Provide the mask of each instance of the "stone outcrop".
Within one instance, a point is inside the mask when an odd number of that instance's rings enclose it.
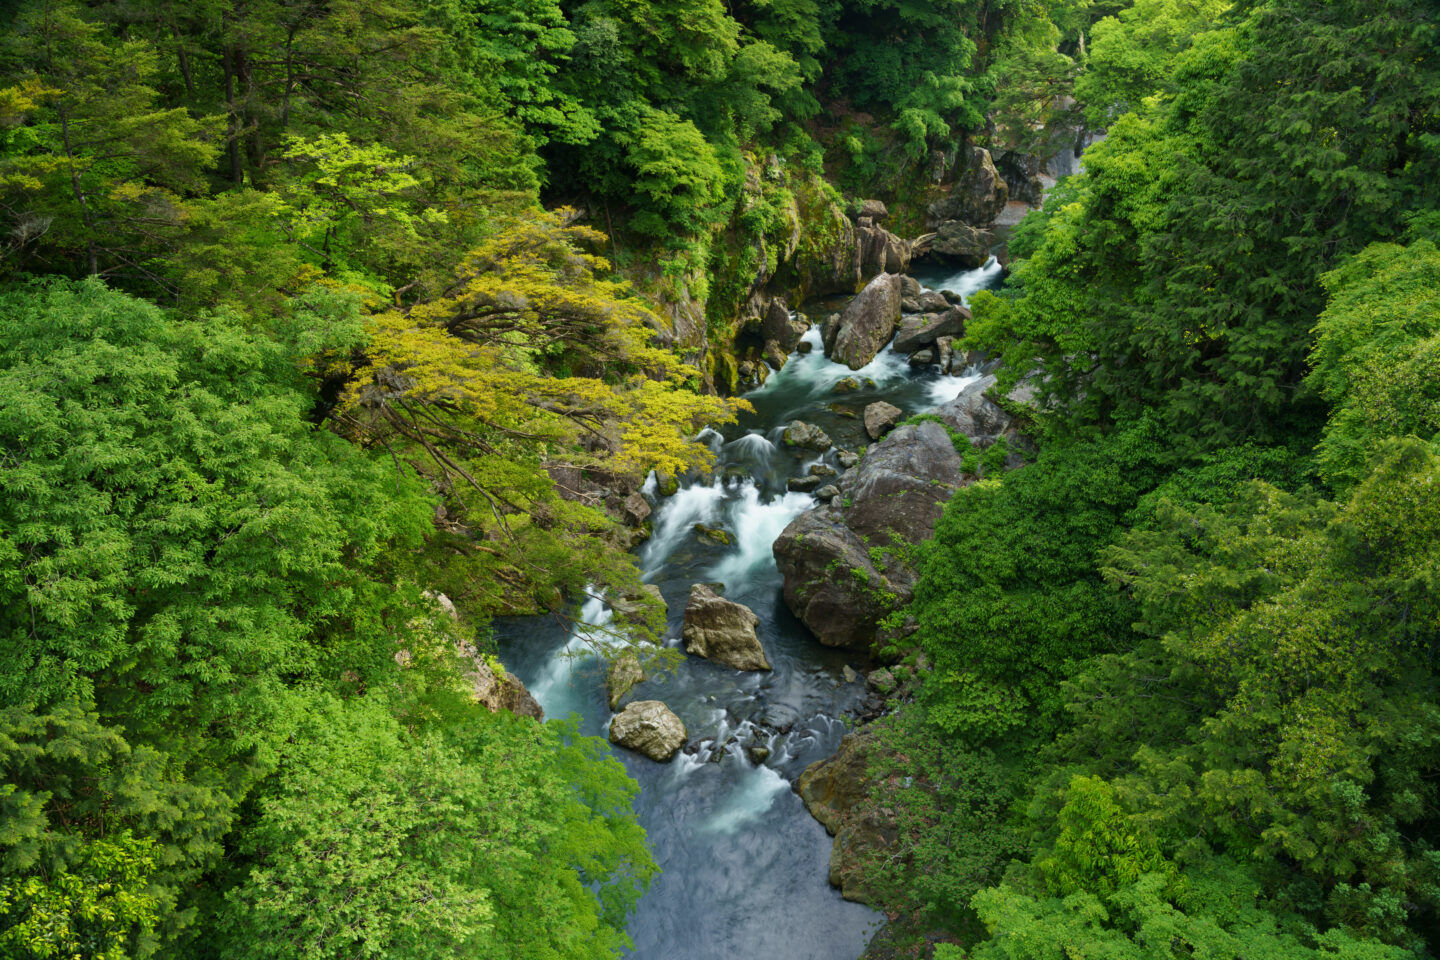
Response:
[[[896,826],[883,810],[874,809],[866,802],[869,788],[867,770],[875,743],[873,737],[863,732],[846,735],[835,754],[808,767],[794,785],[810,813],[834,836],[829,867],[829,882],[840,889],[846,899],[870,903],[875,898],[865,879],[863,860],[886,855],[899,836]]]
[[[1009,187],[1009,199],[1037,206],[1044,200],[1045,184],[1042,178],[1043,165],[1039,157],[1014,151],[1006,151],[995,162],[996,169]]]
[[[945,309],[943,313],[908,316],[903,319],[895,336],[893,347],[898,351],[907,353],[935,344],[941,337],[954,337],[963,335],[966,325],[970,318],[970,312],[966,307],[956,306]]]
[[[989,231],[971,226],[959,220],[946,220],[939,224],[935,233],[926,237],[918,245],[929,253],[968,269],[974,269],[984,265],[989,258],[991,248],[996,239]]]
[[[988,149],[971,147],[966,154],[967,165],[965,175],[958,179],[949,196],[930,205],[927,212],[933,225],[949,220],[958,220],[974,226],[985,226],[991,224],[1009,201],[1009,188],[997,169]]]
[[[636,684],[644,681],[645,675],[637,656],[633,650],[626,650],[616,659],[607,672],[606,684],[609,706],[612,711],[616,710],[620,701],[625,697]]]
[[[612,719],[608,738],[615,744],[641,753],[657,762],[668,762],[684,744],[688,736],[685,725],[661,700],[633,701]]]
[[[492,713],[505,711],[543,721],[543,709],[520,680],[509,673],[494,659],[483,654],[473,645],[452,631],[443,629],[443,621],[427,620],[426,624],[452,639],[456,651],[467,665],[466,676],[475,699]],[[452,623],[459,623],[459,613],[452,600],[446,594],[427,592],[426,596],[435,601],[445,619]],[[413,661],[413,656],[408,649],[396,650],[395,659],[401,667],[408,667]]]
[[[491,712],[505,711],[543,721],[544,717],[543,709],[518,678],[501,669],[497,670],[481,656],[475,656],[472,660],[476,667],[470,677],[473,692],[477,700]]]
[[[785,603],[825,645],[865,650],[875,638],[876,625],[887,613],[911,598],[917,573],[884,547],[915,543],[929,538],[946,501],[962,482],[962,462],[945,428],[937,422],[924,422],[897,427],[838,481],[840,496],[794,519],[772,547],[784,580]]]
[[[891,338],[901,318],[902,283],[899,275],[885,274],[874,279],[844,308],[837,322],[831,355],[833,359],[857,370],[867,365]]]
[[[878,401],[868,405],[865,409],[863,419],[867,433],[872,440],[878,440],[896,426],[904,417],[903,410],[885,401]]]
[[[980,446],[987,446],[998,437],[1006,434],[1013,418],[985,395],[996,382],[994,375],[986,375],[968,386],[952,400],[936,409],[935,413],[951,428],[969,437]]]
[[[694,584],[685,611],[683,634],[687,652],[742,671],[769,670],[771,666],[757,634],[759,619],[747,606],[720,597],[707,584]]]

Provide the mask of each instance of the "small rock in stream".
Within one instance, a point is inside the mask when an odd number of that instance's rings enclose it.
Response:
[[[787,490],[794,492],[811,492],[816,490],[824,482],[824,478],[812,475],[808,476],[792,477],[787,480]]]
[[[832,484],[828,484],[814,491],[814,495],[818,500],[828,503],[840,495],[839,488]]]

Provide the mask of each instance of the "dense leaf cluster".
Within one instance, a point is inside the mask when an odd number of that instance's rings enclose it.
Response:
[[[1035,462],[957,493],[927,550],[913,608],[924,678],[876,769],[873,803],[903,811],[905,865],[872,864],[888,904],[950,934],[936,957],[1421,957],[1436,949],[1440,899],[1436,773],[1440,560],[1440,422],[1435,419],[1437,136],[1440,132],[1440,7],[1425,1],[1365,7],[1275,0],[1232,8],[1139,4],[1099,24],[1076,91],[1091,122],[1108,124],[1108,137],[1085,155],[1085,173],[1060,184],[1011,241],[1018,260],[1009,290],[978,298],[969,342],[1002,355],[1010,384],[1026,376],[1039,389],[1030,427],[1043,442]],[[1008,798],[1006,814],[981,810],[955,786],[965,776]],[[925,839],[960,834],[990,860],[958,859]],[[910,755],[951,759],[914,767],[926,789],[897,788]]]

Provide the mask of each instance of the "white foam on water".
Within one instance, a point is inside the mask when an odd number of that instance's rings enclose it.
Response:
[[[571,690],[571,678],[575,666],[594,657],[593,639],[598,632],[613,619],[613,612],[601,597],[592,595],[583,605],[576,625],[563,644],[553,655],[535,681],[529,685],[529,690],[548,716],[561,718],[580,711],[582,706]]]
[[[647,578],[658,572],[696,523],[712,524],[719,519],[726,494],[723,484],[718,480],[709,484],[694,484],[683,487],[662,505],[654,520],[652,536],[642,549],[640,555],[642,574]]]
[[[658,479],[655,471],[651,470],[647,475],[645,480],[641,488],[641,494],[653,501],[658,497]]]
[[[977,372],[967,371],[963,376],[952,376],[944,375],[927,385],[928,402],[932,406],[940,406],[958,397],[967,387],[981,379],[982,375]]]
[[[736,541],[734,549],[722,558],[710,572],[710,578],[724,583],[728,589],[733,589],[752,579],[756,572],[774,563],[772,545],[787,525],[796,517],[814,505],[814,498],[809,494],[788,492],[764,501],[758,488],[748,485],[739,489],[738,496],[726,503],[727,528],[732,531]]]
[[[995,257],[991,256],[984,265],[977,269],[966,270],[952,275],[929,289],[940,290],[949,290],[960,295],[964,304],[968,305],[971,296],[980,290],[991,287],[999,277],[1004,268]]]
[[[727,800],[720,810],[705,821],[701,828],[708,832],[727,834],[733,833],[747,823],[757,820],[767,813],[779,794],[789,789],[789,782],[773,768],[765,766],[747,768],[741,785]]]

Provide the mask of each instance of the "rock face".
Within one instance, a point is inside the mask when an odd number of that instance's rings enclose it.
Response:
[[[902,286],[900,276],[893,274],[884,274],[871,281],[846,307],[839,317],[831,357],[855,370],[866,366],[891,338],[901,317]]]
[[[688,736],[685,726],[675,714],[661,701],[633,701],[612,719],[608,738],[615,744],[641,753],[659,762],[668,762],[684,744]]]
[[[747,606],[720,597],[707,584],[696,584],[692,586],[685,614],[683,632],[687,652],[739,670],[749,671],[772,669],[756,631],[760,620]]]
[[[864,859],[885,855],[898,838],[898,832],[893,822],[880,811],[871,809],[866,802],[868,790],[867,769],[870,753],[875,747],[873,738],[863,732],[846,735],[834,756],[807,767],[794,786],[811,813],[835,838],[830,857],[829,882],[840,889],[846,899],[862,902],[873,901],[873,894],[865,880],[863,865]]]
[[[494,670],[483,658],[476,656],[474,661],[476,668],[471,677],[473,692],[479,702],[492,712],[506,711],[544,721],[543,709],[519,680],[507,672]]]
[[[788,447],[807,449],[823,452],[830,448],[832,444],[830,437],[817,426],[802,421],[796,420],[786,427],[782,434],[782,440]]]
[[[966,387],[959,395],[935,411],[951,428],[968,436],[979,445],[985,446],[1006,432],[1013,419],[984,394],[996,383],[994,375],[987,375]]]
[[[971,315],[966,307],[949,307],[942,313],[911,316],[904,318],[896,334],[893,346],[899,352],[910,352],[936,343],[940,338],[961,336]]]
[[[1041,177],[1042,163],[1038,157],[1013,151],[1007,151],[996,160],[996,168],[1009,187],[1009,199],[1037,205],[1043,201],[1045,186]]]
[[[882,400],[869,404],[864,410],[864,422],[867,433],[872,440],[878,440],[898,424],[904,416],[903,411],[899,408]]]
[[[917,573],[885,548],[891,545],[912,544],[929,538],[948,498],[962,484],[962,462],[944,426],[933,421],[897,427],[838,481],[841,496],[794,519],[772,548],[784,580],[785,603],[825,645],[864,650],[873,642],[878,621],[911,598]],[[871,556],[871,547],[879,547],[878,560]]]
[[[959,220],[975,226],[984,226],[992,223],[1009,200],[1009,188],[997,169],[989,151],[982,148],[971,148],[967,153],[967,169],[963,178],[959,180],[948,197],[930,205],[927,211],[934,224],[949,220]]]
[[[637,684],[646,678],[634,651],[628,650],[621,654],[611,666],[607,674],[606,683],[609,706],[612,711],[616,710],[621,699]]]

